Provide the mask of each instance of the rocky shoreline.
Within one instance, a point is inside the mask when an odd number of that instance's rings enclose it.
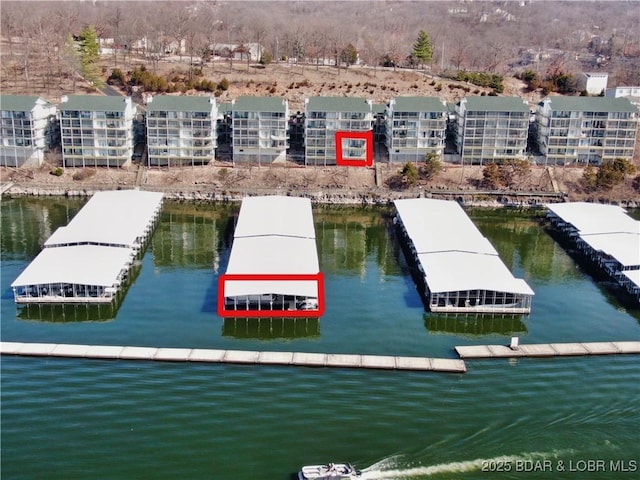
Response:
[[[549,167],[534,167],[526,179],[516,178],[511,188],[495,189],[482,188],[482,167],[463,167],[447,165],[434,181],[421,180],[414,186],[405,185],[398,189],[390,187],[388,180],[398,175],[398,165],[380,165],[373,169],[351,169],[347,167],[313,168],[308,169],[277,166],[236,168],[232,166],[215,164],[200,168],[189,168],[168,170],[143,168],[138,166],[119,169],[65,169],[61,175],[53,175],[51,164],[33,170],[4,168],[0,169],[0,194],[8,196],[42,196],[87,197],[98,191],[136,188],[164,193],[166,199],[179,201],[212,202],[239,202],[243,197],[276,194],[309,198],[314,204],[329,205],[388,205],[398,199],[421,197],[454,200],[464,205],[495,208],[502,207],[536,207],[547,203],[573,201],[616,204],[628,208],[640,208],[640,198],[629,184],[610,192],[587,194],[579,188],[582,169],[556,169]]]
[[[150,186],[144,185],[139,189],[164,192],[166,199],[181,201],[220,202],[239,202],[244,196],[276,194],[309,198],[313,203],[327,205],[359,205],[363,206],[380,205],[387,205],[397,199],[412,198],[433,198],[455,200],[465,205],[483,207],[537,207],[545,203],[568,201],[567,197],[564,193],[542,192],[455,190],[438,190],[416,189],[397,191],[386,189],[350,190],[346,189],[310,189],[306,190],[281,188],[235,189],[208,188],[201,186],[195,188]],[[88,185],[80,187],[76,185],[38,185],[28,182],[7,184],[3,185],[3,195],[12,197],[23,196],[45,196],[88,197],[101,190],[135,188],[128,185]],[[640,202],[632,200],[620,203],[624,208],[640,208]],[[598,198],[589,200],[599,202]]]

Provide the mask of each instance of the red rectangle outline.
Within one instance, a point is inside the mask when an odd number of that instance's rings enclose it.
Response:
[[[218,282],[218,315],[225,318],[244,317],[317,317],[324,315],[325,305],[324,278],[322,271],[316,274],[226,274],[220,275]],[[226,310],[224,300],[224,283],[231,280],[242,281],[249,281],[272,280],[280,281],[289,280],[316,280],[318,287],[318,310]]]
[[[336,159],[336,164],[340,166],[346,166],[367,167],[373,165],[373,130],[369,130],[365,132],[361,132],[339,131],[335,133]],[[364,139],[366,142],[366,156],[365,160],[361,160],[343,159],[342,139]]]

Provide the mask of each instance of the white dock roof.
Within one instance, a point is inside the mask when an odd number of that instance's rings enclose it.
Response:
[[[318,273],[319,269],[316,244],[314,239],[307,239],[291,237],[273,236],[259,236],[255,237],[235,238],[226,273],[243,274],[301,274]]]
[[[311,210],[311,202],[308,198],[280,196],[258,196],[243,198],[238,221],[235,229],[234,238],[255,236],[274,235],[308,238],[315,238],[315,232]]]
[[[439,253],[418,254],[418,258],[423,267],[430,292],[437,293],[472,290],[484,290],[502,292],[510,292],[519,294],[534,295],[533,291],[524,280],[515,278],[510,271],[498,257],[493,255],[476,254],[465,252],[445,252]]]
[[[71,284],[101,286],[108,287],[113,285],[122,271],[135,254],[134,250],[129,248],[118,248],[90,245],[74,246],[50,248],[43,249],[10,286],[14,287],[65,283]]]
[[[499,257],[498,253],[486,237],[480,232],[457,202],[442,200],[420,198],[414,199],[396,200],[394,204],[405,228],[415,247],[430,291],[435,293],[471,290],[487,290],[532,295],[533,291],[524,280],[515,278]]]
[[[603,233],[631,233],[640,234],[640,223],[627,215],[625,210],[621,206],[581,202],[569,202],[565,203],[554,203],[546,205],[548,209],[554,213],[564,221],[572,225],[578,230],[581,235],[585,235]]]
[[[161,206],[163,193],[132,190],[101,191],[96,192],[70,222],[67,226],[58,228],[44,244],[47,247],[84,243],[131,247],[137,246],[137,238],[143,236]]]
[[[638,287],[640,287],[640,270],[635,269],[637,270],[630,270],[621,272],[626,276],[624,277],[626,277]]]
[[[319,274],[319,266],[312,213],[310,200],[305,198],[277,196],[247,197],[243,199],[226,274]],[[318,298],[318,285],[316,281],[251,281],[247,280],[237,281],[230,280],[225,282],[225,297],[266,294],[294,295]]]
[[[480,232],[457,202],[433,199],[405,199],[394,201],[395,206],[412,241],[418,253],[453,251],[461,251],[486,254],[497,255],[497,252],[491,243]]]
[[[640,233],[636,234],[630,233],[610,233],[604,234],[581,235],[581,239],[596,251],[601,251],[613,257],[621,264],[626,267],[636,266],[640,265]]]

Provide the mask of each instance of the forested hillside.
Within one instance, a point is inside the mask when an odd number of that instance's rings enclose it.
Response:
[[[206,63],[210,58],[212,45],[218,43],[242,44],[259,43],[264,46],[263,62],[296,62],[349,63],[355,51],[359,63],[372,66],[427,67],[434,72],[466,70],[513,75],[530,69],[544,78],[550,70],[572,72],[601,70],[610,73],[610,85],[640,85],[640,19],[637,2],[627,1],[586,2],[520,1],[484,2],[460,1],[280,2],[208,1],[140,2],[101,1],[85,2],[21,2],[4,0],[0,12],[2,40],[2,81],[46,84],[48,77],[70,76],[81,69],[74,44],[85,27],[92,25],[100,38],[113,43],[112,66],[129,68],[133,56],[141,53],[152,65],[172,52],[171,44],[183,44],[183,50],[173,49],[184,59]],[[431,45],[431,56],[426,62],[412,55],[420,31],[427,32]]]

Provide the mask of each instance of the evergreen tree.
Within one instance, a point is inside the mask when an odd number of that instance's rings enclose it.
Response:
[[[97,86],[102,83],[100,77],[98,68],[99,54],[99,43],[97,34],[94,27],[91,24],[83,29],[78,37],[79,49],[82,71],[84,78],[92,84]]]
[[[345,48],[343,48],[340,54],[340,60],[348,66],[356,63],[358,58],[358,54],[357,50],[353,44],[349,43]]]
[[[405,181],[408,185],[412,186],[416,184],[419,178],[419,173],[417,168],[412,162],[407,162],[403,167],[401,171],[402,176],[404,177]]]
[[[425,31],[421,30],[415,43],[414,44],[412,54],[419,62],[423,64],[431,62],[433,53],[433,48],[429,34]]]
[[[596,175],[596,185],[599,189],[608,190],[623,182],[626,175],[631,175],[635,173],[635,168],[633,164],[624,158],[617,158],[612,162],[608,162],[601,165]]]
[[[430,151],[426,156],[425,163],[419,168],[420,177],[425,179],[430,180],[437,176],[442,170],[443,166],[439,159],[439,155]]]

